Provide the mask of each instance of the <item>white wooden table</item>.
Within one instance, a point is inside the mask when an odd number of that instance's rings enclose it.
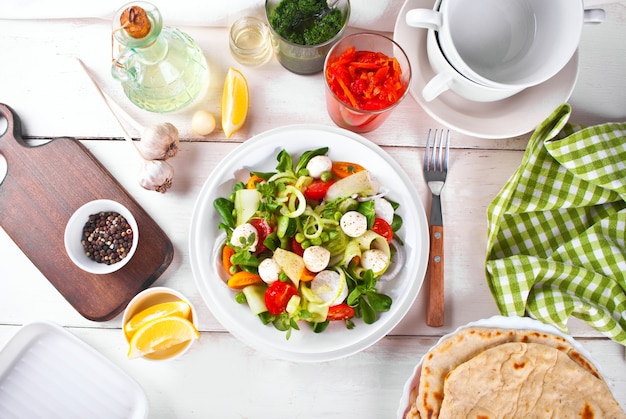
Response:
[[[49,320],[62,325],[122,368],[140,384],[149,398],[151,418],[260,418],[271,417],[308,418],[389,418],[395,415],[403,385],[419,359],[439,337],[468,322],[498,314],[483,274],[486,244],[486,208],[520,162],[529,135],[492,141],[454,133],[448,182],[442,199],[446,232],[446,326],[432,329],[425,325],[425,292],[419,295],[409,313],[390,335],[361,353],[335,361],[307,365],[273,359],[242,344],[218,323],[202,300],[191,275],[188,240],[191,211],[202,184],[224,156],[248,138],[272,128],[299,123],[333,125],[325,110],[322,75],[298,76],[283,69],[275,59],[259,68],[242,67],[228,52],[227,27],[182,27],[198,42],[207,57],[211,71],[211,85],[200,106],[218,115],[223,80],[229,66],[240,68],[248,79],[251,95],[249,118],[245,128],[227,140],[219,129],[205,138],[191,132],[190,123],[194,109],[171,115],[150,114],[131,105],[109,73],[111,57],[110,22],[96,19],[28,20],[0,20],[0,102],[10,105],[21,118],[25,136],[36,140],[65,136],[78,138],[150,214],[172,240],[175,248],[174,261],[154,285],[168,286],[185,294],[199,310],[201,338],[184,357],[172,362],[158,363],[126,360],[126,344],[121,333],[121,315],[100,324],[82,318],[50,284],[4,232],[0,229],[0,349],[23,325],[36,320]],[[579,77],[570,101],[574,110],[571,121],[587,124],[626,120],[626,42],[626,1],[592,1],[608,11],[604,24],[586,28],[581,42]],[[179,128],[183,141],[179,155],[172,162],[176,171],[173,188],[165,195],[144,190],[136,183],[134,155],[128,153],[117,125],[79,68],[68,56],[80,56],[107,92],[138,120],[146,125],[169,120]],[[379,130],[363,135],[384,148],[410,176],[426,208],[430,202],[420,165],[428,129],[440,127],[412,98],[406,99]],[[626,363],[623,347],[605,338],[580,321],[570,321],[570,332],[597,360],[622,407],[626,409]]]

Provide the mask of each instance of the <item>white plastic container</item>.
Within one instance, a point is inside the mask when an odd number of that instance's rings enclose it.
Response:
[[[0,352],[0,418],[5,419],[38,418],[142,419],[147,417],[148,407],[146,395],[138,384],[114,364],[81,340],[58,325],[47,322],[33,322],[21,328]]]

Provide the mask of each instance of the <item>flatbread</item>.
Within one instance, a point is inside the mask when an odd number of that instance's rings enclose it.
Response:
[[[626,417],[604,381],[592,374],[558,349],[541,344],[516,342],[509,342],[488,349],[452,370],[445,379],[444,394],[440,412],[441,418],[495,419],[563,417],[568,418],[622,418]]]
[[[432,419],[439,417],[439,413],[444,394],[444,384],[445,378],[453,369],[488,349],[509,342],[536,343],[550,347],[562,352],[596,378],[600,378],[599,373],[592,363],[581,354],[563,337],[541,331],[482,327],[467,327],[443,339],[427,353],[423,360],[418,389],[412,389],[409,400],[412,405],[405,417],[409,419],[425,418]]]

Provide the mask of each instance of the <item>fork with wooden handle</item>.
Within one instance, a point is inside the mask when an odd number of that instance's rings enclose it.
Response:
[[[429,225],[430,247],[427,275],[429,286],[429,297],[427,311],[427,325],[434,327],[443,326],[444,322],[444,234],[440,195],[445,184],[448,166],[450,131],[436,130],[432,133],[429,129],[424,158],[424,178],[432,194],[432,199]],[[433,138],[431,143],[431,133]]]

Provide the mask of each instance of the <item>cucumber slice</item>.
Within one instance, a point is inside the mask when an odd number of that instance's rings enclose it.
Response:
[[[265,292],[268,286],[264,285],[249,285],[242,290],[246,298],[248,305],[255,316],[259,314],[267,311],[265,303]]]
[[[240,189],[235,192],[235,198],[234,203],[237,216],[236,223],[237,226],[244,224],[255,214],[258,209],[260,202],[260,193],[255,189]]]

